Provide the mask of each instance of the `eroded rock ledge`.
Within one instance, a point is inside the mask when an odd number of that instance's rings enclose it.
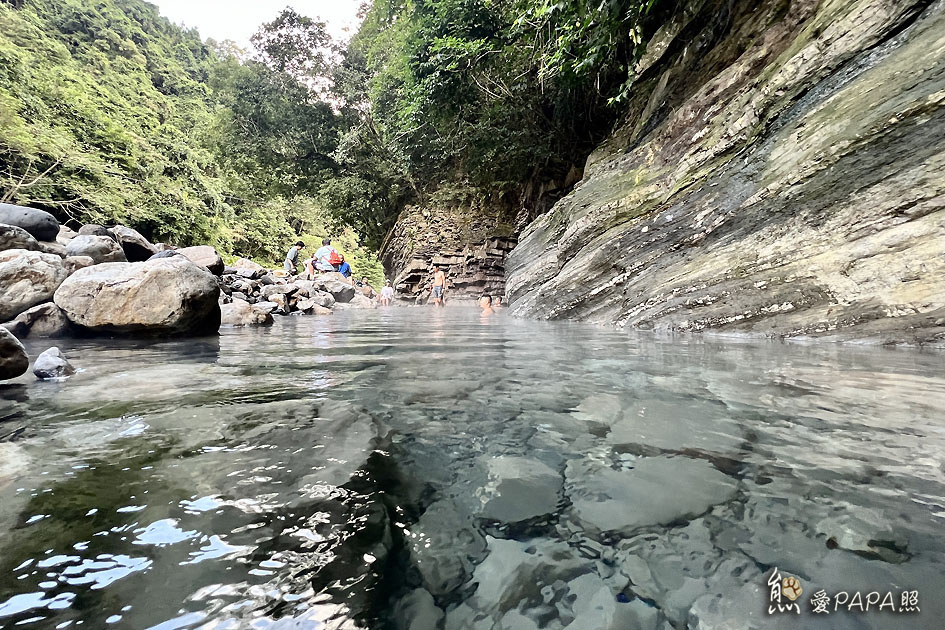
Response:
[[[575,190],[527,228],[507,262],[507,288],[515,314],[544,318],[573,318],[660,330],[744,332],[781,336],[815,335],[834,339],[945,345],[945,3],[926,0],[853,0],[837,2],[766,0],[762,2],[708,2],[664,28],[648,48],[624,125],[589,159],[584,178]]]

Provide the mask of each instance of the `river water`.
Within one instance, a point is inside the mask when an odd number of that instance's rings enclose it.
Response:
[[[642,628],[939,628],[945,613],[945,364],[942,353],[832,345],[805,345],[703,337],[663,338],[579,324],[517,321],[502,312],[484,319],[475,310],[398,308],[285,318],[269,329],[225,329],[218,339],[154,341],[60,341],[60,346],[82,371],[64,383],[20,382],[0,388],[0,628],[413,628],[607,629]],[[802,584],[797,612],[769,614],[768,580],[774,569]],[[830,597],[829,612],[815,613],[810,597]]]

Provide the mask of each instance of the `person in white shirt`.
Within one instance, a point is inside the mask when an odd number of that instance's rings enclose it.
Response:
[[[392,299],[394,295],[394,291],[391,285],[391,281],[387,280],[384,287],[382,289],[380,295],[380,301],[381,305],[386,306],[390,305]]]

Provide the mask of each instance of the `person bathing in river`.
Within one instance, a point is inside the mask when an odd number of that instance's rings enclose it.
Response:
[[[322,240],[322,247],[315,252],[314,259],[314,266],[316,271],[323,272],[332,272],[337,270],[333,261],[335,259],[341,259],[340,255],[331,245],[331,241],[328,237]]]
[[[382,289],[380,295],[380,304],[383,306],[389,306],[391,302],[394,295],[394,291],[391,285],[391,281],[386,279],[385,285]]]
[[[492,297],[487,295],[483,296],[479,299],[479,304],[482,312],[481,313],[482,316],[488,316],[494,313],[494,309],[492,307]]]
[[[284,264],[284,268],[287,273],[291,275],[296,275],[298,272],[297,265],[299,257],[304,246],[303,241],[298,241],[288,250]]]
[[[434,266],[434,273],[433,284],[431,290],[431,295],[433,303],[435,307],[440,307],[444,306],[444,294],[446,283],[445,273],[438,266]]]

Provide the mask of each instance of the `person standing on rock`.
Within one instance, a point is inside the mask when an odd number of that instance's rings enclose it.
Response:
[[[298,271],[297,267],[297,263],[301,252],[301,248],[305,246],[302,241],[298,241],[289,249],[284,262],[284,268],[287,273],[291,275],[297,275]]]
[[[446,283],[445,273],[438,266],[434,266],[434,272],[433,285],[431,289],[431,295],[433,303],[435,307],[440,307],[444,306],[444,294]]]
[[[386,279],[385,285],[382,289],[380,295],[380,304],[383,306],[389,306],[391,302],[394,295],[394,291],[391,285],[391,281]]]

